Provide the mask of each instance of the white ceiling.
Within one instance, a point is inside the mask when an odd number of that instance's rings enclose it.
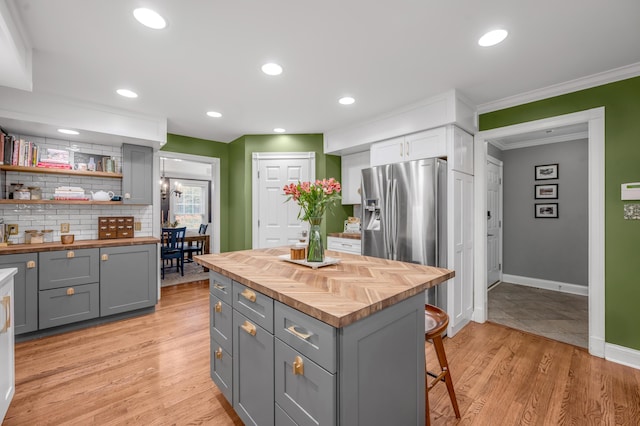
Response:
[[[306,0],[108,0],[7,0],[17,13],[26,40],[33,48],[33,93],[43,93],[166,118],[169,133],[227,142],[245,134],[268,134],[275,127],[284,127],[288,133],[324,133],[456,88],[476,105],[640,62],[640,0],[564,0],[560,1],[466,0],[326,0],[313,2]],[[132,9],[142,6],[153,8],[168,20],[168,28],[154,31],[140,25],[132,16]],[[507,28],[510,34],[504,43],[491,48],[478,47],[477,40],[485,31],[497,27]],[[284,66],[284,73],[276,78],[263,75],[261,65],[272,60]],[[121,98],[114,91],[122,86],[139,92],[138,99]],[[355,105],[340,106],[336,100],[345,94],[356,98]],[[213,119],[204,114],[211,109],[223,113],[223,118]]]

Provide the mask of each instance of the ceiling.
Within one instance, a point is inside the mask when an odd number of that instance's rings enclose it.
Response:
[[[640,0],[562,0],[515,1],[355,0],[270,0],[251,1],[189,0],[3,0],[10,3],[32,52],[33,93],[43,93],[166,118],[168,132],[227,143],[244,134],[270,134],[276,126],[285,128],[287,133],[322,133],[356,123],[455,88],[477,105],[640,62]],[[169,25],[163,30],[154,30],[141,26],[131,15],[135,7],[150,7],[164,16]],[[483,33],[498,26],[509,30],[509,37],[499,45],[488,48],[478,47],[477,40]],[[268,61],[282,64],[284,73],[277,77],[264,75],[259,68]],[[140,94],[137,99],[125,99],[114,92],[119,88],[129,88]],[[342,106],[336,100],[346,95],[354,96],[355,104]],[[222,118],[210,118],[204,114],[212,109],[223,114]]]

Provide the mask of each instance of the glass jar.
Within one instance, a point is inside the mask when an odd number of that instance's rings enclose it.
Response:
[[[30,199],[33,200],[41,200],[41,188],[39,187],[28,187],[28,188],[30,192]]]
[[[53,241],[53,230],[51,229],[46,229],[41,231],[42,235],[43,234],[44,243],[52,243]]]
[[[44,241],[44,237],[43,233],[36,230],[25,230],[25,244],[32,244],[43,243]]]

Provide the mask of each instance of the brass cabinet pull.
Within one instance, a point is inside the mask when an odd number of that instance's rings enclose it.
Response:
[[[296,325],[292,325],[286,328],[288,330],[295,335],[304,340],[306,340],[314,333],[304,333],[297,330],[296,329],[297,326]]]
[[[109,259],[109,255],[107,254],[102,254],[101,259],[103,261],[108,261]]]
[[[403,157],[403,148],[404,144],[400,144],[400,157]]]
[[[224,291],[226,288],[226,286],[221,285],[217,283],[214,283],[214,288],[218,289],[219,290]]]
[[[66,294],[69,296],[71,296],[75,294],[75,292],[74,288],[69,288],[66,290]]]
[[[219,313],[222,312],[222,303],[223,302],[219,301],[215,304],[215,312]]]
[[[11,324],[11,313],[10,309],[11,305],[11,299],[10,295],[8,295],[3,297],[2,302],[3,307],[4,305],[5,314],[5,318],[4,325],[0,333],[5,333],[10,328]]]
[[[66,255],[67,258],[74,258],[75,256],[75,255],[74,251],[68,251]]]
[[[293,374],[296,375],[304,375],[304,364],[303,360],[300,356],[296,356],[294,361],[293,364]]]
[[[221,347],[220,347],[215,351],[215,355],[216,359],[222,359],[223,353]]]
[[[406,144],[405,155],[408,156],[410,155],[410,149],[409,151],[410,146],[410,142],[406,142]]]
[[[245,321],[243,325],[240,326],[242,329],[252,336],[255,336],[257,331],[255,325],[254,325],[247,321]]]
[[[36,266],[36,262],[32,260],[26,263],[26,267],[29,269],[35,268]]]
[[[256,302],[256,293],[248,289],[244,289],[241,293],[242,296],[248,300],[252,302]]]

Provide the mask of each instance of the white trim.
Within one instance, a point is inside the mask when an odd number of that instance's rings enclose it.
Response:
[[[503,161],[496,158],[492,156],[487,153],[487,161],[499,167],[499,177],[500,181],[499,188],[499,200],[498,213],[499,217],[498,219],[500,224],[498,232],[499,234],[498,238],[499,242],[499,254],[498,252],[499,259],[498,259],[501,266],[503,263],[503,243],[504,245],[503,236],[504,238],[503,229],[503,183],[504,185],[503,176]],[[503,275],[502,268],[500,268],[499,273],[499,280],[502,281],[503,279]],[[485,286],[489,287],[487,281],[488,275],[485,279]]]
[[[503,274],[503,282],[519,285],[538,288],[583,296],[588,296],[588,286],[567,283],[550,280],[541,279],[507,274]]]
[[[259,197],[258,193],[259,183],[258,179],[259,163],[260,160],[270,160],[309,159],[310,180],[314,181],[316,176],[315,163],[315,152],[312,151],[308,152],[252,152],[252,185],[251,189],[252,207],[252,248],[259,248],[258,218],[259,220]]]
[[[478,105],[477,110],[478,114],[491,112],[527,103],[549,98],[594,87],[639,76],[640,74],[640,62],[599,73],[539,89]]]
[[[154,161],[157,166],[157,171],[154,175],[154,183],[160,179],[160,157],[181,159],[184,160],[211,164],[211,175],[210,179],[212,184],[211,205],[212,221],[211,226],[210,253],[220,253],[220,229],[221,225],[220,214],[220,189],[221,185],[220,178],[220,158],[204,156],[165,151],[154,151]],[[160,208],[159,191],[155,191],[158,200],[154,212],[154,222],[153,227],[154,231],[154,235],[160,235]]]
[[[551,128],[583,123],[588,123],[588,148],[589,176],[588,180],[589,238],[588,258],[589,316],[589,351],[592,355],[603,357],[605,352],[604,340],[605,336],[605,300],[604,197],[604,158],[605,130],[604,123],[605,111],[604,106],[588,110],[480,132],[475,137],[476,148],[474,158],[474,168],[476,175],[474,191],[477,195],[474,209],[475,225],[476,255],[474,265],[474,321],[483,322],[487,320],[486,253],[486,173],[487,143],[495,139]]]
[[[640,369],[640,351],[624,347],[609,343],[605,343],[605,358],[609,361],[631,367],[636,369]]]
[[[581,139],[586,139],[588,136],[588,131],[570,134],[554,136],[553,137],[530,140],[505,144],[498,140],[493,141],[491,143],[502,150],[506,150],[522,148],[541,145],[562,142],[569,141],[573,141]]]

